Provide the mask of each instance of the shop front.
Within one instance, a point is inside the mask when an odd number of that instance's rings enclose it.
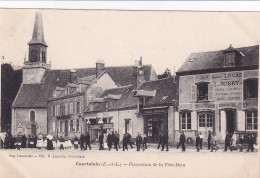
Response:
[[[163,107],[165,108],[151,108],[143,109],[144,125],[144,132],[147,136],[148,138],[148,142],[154,143],[158,143],[159,136],[160,132],[161,134],[164,133],[168,134],[168,107]]]

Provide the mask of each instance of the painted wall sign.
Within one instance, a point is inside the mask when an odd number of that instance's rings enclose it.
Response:
[[[242,101],[242,89],[243,83],[242,76],[242,72],[230,72],[226,73],[223,73],[211,74],[212,82],[214,82],[215,86],[215,101]]]
[[[195,109],[215,109],[215,104],[211,103],[196,103],[195,105]]]
[[[143,110],[143,114],[160,114],[163,113],[161,114],[167,113],[168,109],[166,108],[163,108],[159,109],[155,109]]]
[[[238,104],[236,103],[219,103],[219,108],[237,108]]]
[[[196,75],[195,78],[195,83],[204,82],[210,82],[210,74],[205,74],[207,75]]]
[[[194,108],[192,106],[194,105],[190,104],[182,104],[179,106],[179,110],[191,110]]]

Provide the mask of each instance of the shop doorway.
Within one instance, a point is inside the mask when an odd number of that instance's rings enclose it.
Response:
[[[226,129],[229,134],[233,133],[235,130],[235,111],[233,110],[226,110]]]
[[[163,131],[163,121],[157,118],[149,118],[148,121],[148,141],[153,143],[157,143],[159,138],[159,133],[162,133]]]

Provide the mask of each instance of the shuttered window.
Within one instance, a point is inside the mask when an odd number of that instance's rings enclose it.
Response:
[[[73,114],[73,103],[70,103],[70,114]]]
[[[209,101],[213,101],[214,99],[214,83],[210,83],[209,85],[208,83],[208,99]]]
[[[197,93],[196,95],[197,86],[195,85],[191,85],[191,101],[196,101],[196,97]]]

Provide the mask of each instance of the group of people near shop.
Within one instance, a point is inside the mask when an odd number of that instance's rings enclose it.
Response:
[[[90,139],[90,135],[87,131],[86,135],[81,134],[79,138],[76,135],[74,139],[66,139],[61,136],[57,139],[53,136],[49,134],[43,138],[43,135],[39,134],[38,137],[29,135],[28,138],[24,135],[19,134],[15,137],[9,132],[5,133],[1,133],[0,138],[1,148],[10,149],[31,148],[37,148],[39,149],[44,148],[48,150],[59,149],[61,150],[75,148],[73,149],[87,150],[87,149],[91,150]],[[117,151],[121,148],[119,144],[122,143],[122,151],[128,150],[129,145],[132,150],[135,143],[137,151],[143,150],[144,152],[147,148],[147,136],[144,134],[137,133],[137,137],[132,139],[132,136],[128,133],[124,134],[120,143],[120,134],[116,131],[114,132],[112,131],[107,134],[105,139],[105,135],[101,132],[98,137],[99,145],[99,150],[104,150],[106,147],[110,152],[112,148]],[[239,141],[235,133],[229,134],[231,133],[226,132],[224,150],[225,153],[229,147],[230,151],[237,150],[243,153],[243,148],[247,147],[247,151],[254,151],[254,144],[256,144],[256,136],[250,132],[246,135],[239,134]],[[211,152],[216,151],[220,148],[218,146],[216,133],[212,133],[211,131],[208,131],[207,144],[207,149],[211,151]],[[169,151],[168,142],[168,133],[159,133],[158,138],[158,143],[157,150],[161,147],[161,151]],[[195,134],[195,148],[198,153],[203,147],[203,135],[197,131]],[[181,145],[182,151],[186,151],[186,146],[190,139],[186,137],[183,131],[181,131],[178,145],[177,146],[177,150]],[[103,143],[106,142],[106,144]]]
[[[244,138],[244,135],[240,134],[239,139],[237,142],[237,137],[235,133],[230,134],[229,132],[226,132],[224,150],[224,152],[226,152],[228,147],[231,150],[229,151],[238,150],[241,152],[243,152],[243,148],[246,146],[243,144],[247,143],[248,144],[247,149],[248,152],[251,151],[253,152],[255,148],[254,149],[254,144],[256,144],[256,140],[257,140],[254,134],[250,133],[249,133],[246,135],[247,139]],[[216,133],[212,133],[211,131],[208,131],[207,145],[207,149],[211,152],[215,151],[216,152],[219,148],[217,144],[217,140]],[[196,134],[195,132],[195,147],[198,153],[202,148],[203,146],[203,136],[202,134],[197,132]],[[177,150],[180,146],[182,147],[182,151],[186,151],[186,146],[187,140],[185,135],[183,131],[182,131],[180,135],[179,142],[178,146],[177,144]]]

